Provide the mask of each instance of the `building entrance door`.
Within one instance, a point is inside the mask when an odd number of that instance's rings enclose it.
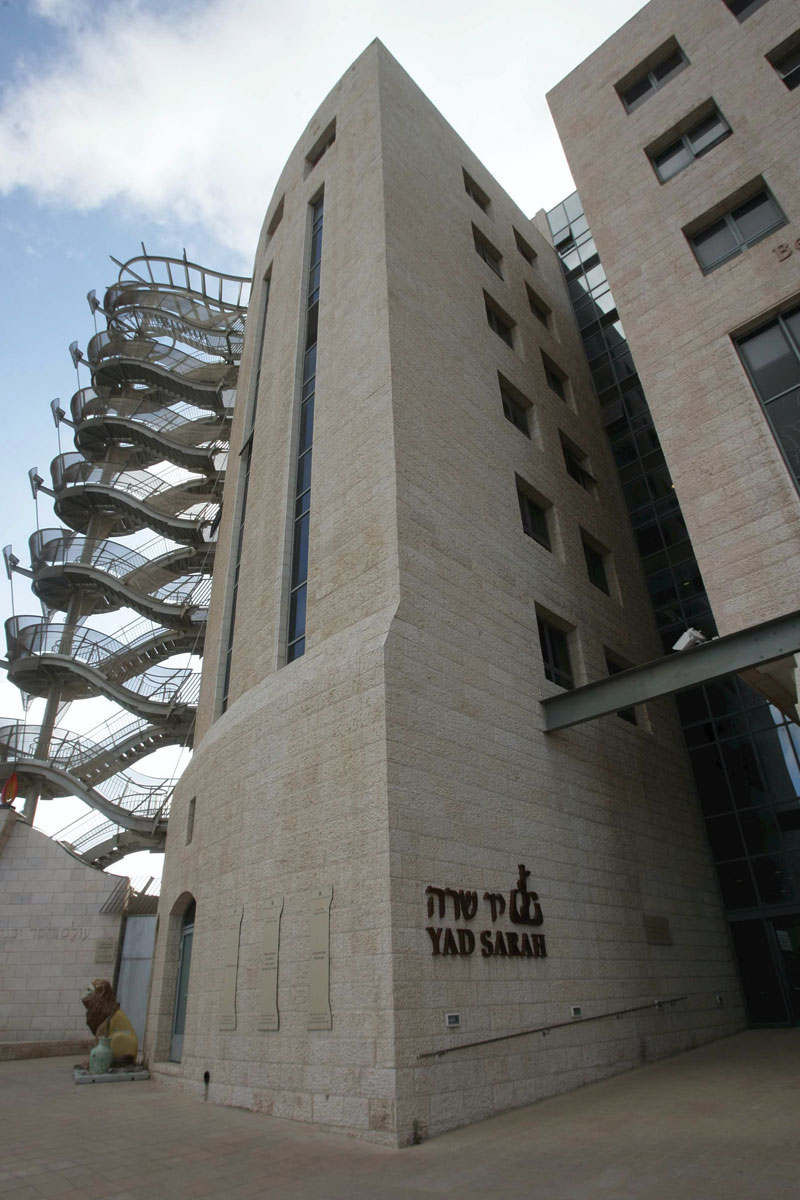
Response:
[[[800,1025],[800,915],[793,915],[731,922],[731,930],[739,966],[750,1024],[755,1026]]]
[[[170,1061],[181,1062],[184,1035],[191,963],[195,906],[193,901],[184,916],[181,937],[178,973],[170,1050]]]
[[[772,918],[770,922],[775,942],[790,1017],[794,1024],[800,1025],[800,916],[787,916],[789,917]]]

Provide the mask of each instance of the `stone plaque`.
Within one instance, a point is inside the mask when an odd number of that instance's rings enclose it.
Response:
[[[258,1026],[259,1031],[279,1030],[278,991],[278,971],[281,916],[284,902],[283,897],[267,899],[265,906],[263,941],[263,952],[260,985],[260,1002]]]
[[[101,939],[97,941],[95,949],[94,962],[98,964],[103,963],[111,963],[115,962],[116,956],[116,946],[117,944],[115,939]]]
[[[240,934],[243,912],[242,906],[235,906],[232,913],[232,921],[225,938],[220,1029],[232,1031],[236,1029],[236,995]]]
[[[669,946],[674,945],[669,920],[666,916],[647,914],[643,914],[643,920],[647,944],[652,945],[662,945]]]
[[[329,996],[329,974],[330,970],[329,949],[330,910],[332,899],[332,885],[324,888],[314,890],[311,895],[310,945],[308,1008],[308,1030],[329,1030],[332,1026],[332,1020]]]

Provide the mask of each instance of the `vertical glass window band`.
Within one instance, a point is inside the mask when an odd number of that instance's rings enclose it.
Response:
[[[312,207],[307,309],[304,348],[295,490],[286,661],[291,662],[303,655],[305,651],[306,611],[313,430],[316,372],[319,295],[323,222],[323,199],[319,198]]]

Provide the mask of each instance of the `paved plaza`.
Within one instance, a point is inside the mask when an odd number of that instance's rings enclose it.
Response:
[[[198,1197],[316,1200],[404,1200],[452,1196],[507,1200],[796,1200],[800,1197],[800,1030],[755,1030],[397,1152],[318,1132],[310,1127],[181,1097],[153,1082],[75,1087],[67,1058],[0,1063],[0,1200],[181,1200]]]

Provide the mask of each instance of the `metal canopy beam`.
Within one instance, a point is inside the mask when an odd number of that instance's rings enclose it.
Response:
[[[585,722],[649,700],[791,655],[800,651],[800,610],[792,613],[708,642],[702,645],[637,666],[592,683],[542,701],[545,717],[545,732],[551,732]]]

